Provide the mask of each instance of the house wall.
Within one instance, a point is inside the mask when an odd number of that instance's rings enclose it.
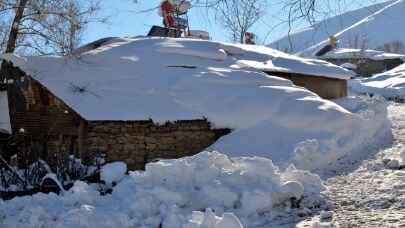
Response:
[[[77,138],[78,134],[77,129],[82,118],[69,107],[39,83],[19,69],[15,67],[9,62],[3,61],[0,74],[3,82],[5,77],[7,82],[5,86],[8,94],[8,98],[10,113],[10,120],[13,133],[17,136],[17,140],[21,141],[20,146],[25,148],[18,149],[23,152],[25,157],[29,155],[29,159],[34,159],[39,156],[43,159],[47,160],[52,164],[69,152],[77,148]]]
[[[347,82],[346,80],[314,76],[309,76],[305,75],[288,73],[272,72],[266,72],[267,74],[276,76],[284,78],[292,81],[295,85],[303,87],[317,94],[321,97],[325,99],[334,99],[343,97],[347,96]]]
[[[127,163],[130,169],[143,169],[146,162],[159,158],[177,158],[196,154],[212,144],[220,137],[229,133],[230,129],[213,129],[208,121],[204,119],[198,120],[188,120],[156,124],[152,120],[144,121],[86,121],[78,114],[39,83],[18,68],[13,67],[11,63],[4,62],[1,69],[0,75],[13,82],[6,85],[9,98],[10,116],[13,133],[18,134],[20,139],[24,142],[19,150],[24,152],[23,157],[31,156],[35,159],[39,155],[52,166],[65,157],[70,153],[74,153],[85,161],[90,162],[98,152],[105,153],[107,161],[123,161]],[[24,129],[24,134],[20,134],[20,129]]]
[[[160,125],[151,121],[92,121],[88,123],[87,130],[87,135],[85,143],[87,146],[88,155],[93,156],[98,152],[105,153],[108,161],[124,161],[132,169],[143,169],[147,162],[157,159],[167,159],[176,158],[193,155],[203,150],[212,144],[220,137],[230,132],[229,130],[223,129],[216,130],[211,128],[210,123],[204,119],[199,120],[194,120],[170,122]]]
[[[375,60],[374,60],[370,59],[322,59],[336,65],[341,65],[345,63],[351,63],[357,65],[358,69],[354,70],[357,74],[365,77],[369,77],[375,74],[381,73],[392,69],[404,63],[402,60],[398,59]]]

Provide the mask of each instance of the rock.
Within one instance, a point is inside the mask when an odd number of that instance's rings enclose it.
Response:
[[[386,164],[388,165],[386,165],[389,169],[393,169],[396,170],[400,168],[400,164],[398,160],[393,160],[395,159],[391,160]]]
[[[301,217],[305,217],[311,215],[312,211],[309,209],[305,207],[301,209],[300,209],[298,213],[298,216]]]
[[[387,165],[391,160],[392,159],[386,158],[385,157],[382,161],[384,165]]]
[[[333,217],[333,212],[329,211],[323,211],[320,213],[320,217],[321,221],[327,220],[331,220]]]

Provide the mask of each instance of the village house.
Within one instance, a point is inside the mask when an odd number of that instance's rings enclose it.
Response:
[[[163,123],[156,123],[152,120],[97,120],[87,119],[56,96],[38,81],[7,61],[3,61],[1,69],[1,76],[7,75],[7,78],[2,78],[0,95],[1,113],[2,121],[0,127],[0,132],[4,135],[13,133],[28,140],[18,150],[26,150],[25,146],[33,146],[38,149],[33,156],[38,156],[53,165],[60,159],[72,154],[90,163],[97,153],[104,153],[109,161],[125,161],[130,169],[143,169],[146,163],[155,159],[174,158],[193,155],[205,149],[223,135],[230,133],[230,129],[222,128],[213,128],[205,118],[198,119],[170,121]]]
[[[17,151],[30,150],[32,155],[48,161],[51,165],[69,155],[74,155],[86,162],[90,162],[99,154],[105,154],[107,161],[125,161],[130,169],[143,169],[148,161],[165,158],[176,158],[193,155],[207,148],[223,136],[230,133],[234,124],[217,126],[205,117],[205,111],[194,112],[201,105],[210,105],[210,101],[204,100],[203,93],[198,100],[189,100],[186,88],[191,86],[196,89],[192,93],[199,93],[199,86],[187,78],[198,80],[198,75],[204,75],[211,71],[215,75],[234,69],[238,72],[243,67],[252,68],[255,73],[262,71],[274,76],[290,79],[295,84],[309,89],[324,98],[331,99],[347,96],[347,81],[351,72],[321,60],[303,59],[263,47],[264,51],[254,51],[255,45],[229,46],[209,41],[143,38],[139,41],[135,39],[108,38],[86,45],[75,53],[75,57],[20,57],[12,55],[5,55],[0,74],[1,131],[24,139]],[[247,83],[266,83],[267,78],[260,73],[258,79]],[[197,65],[202,62],[211,66],[206,69]],[[167,56],[164,62],[156,62],[162,55]],[[234,56],[239,56],[242,60],[234,62]],[[223,69],[228,63],[230,68]]]

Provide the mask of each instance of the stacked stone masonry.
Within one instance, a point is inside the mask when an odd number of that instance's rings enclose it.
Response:
[[[158,159],[167,159],[176,158],[193,155],[205,149],[217,140],[225,131],[217,131],[212,129],[208,121],[204,120],[191,120],[185,121],[168,122],[164,124],[156,124],[152,121],[89,121],[87,128],[87,134],[85,142],[87,152],[89,156],[93,157],[97,153],[105,153],[108,161],[124,161],[132,169],[143,169],[146,163]]]

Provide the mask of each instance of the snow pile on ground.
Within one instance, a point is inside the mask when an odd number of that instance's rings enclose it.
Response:
[[[355,10],[349,11],[339,15],[323,20],[305,28],[292,31],[291,34],[285,36],[271,43],[269,46],[282,51],[286,50],[289,52],[294,53],[302,51],[327,39],[332,35],[341,31],[374,13],[398,0],[391,0]],[[374,49],[382,45],[387,42],[399,40],[405,41],[403,38],[405,36],[400,36],[396,30],[394,32],[391,30],[396,28],[390,24],[395,20],[402,21],[400,18],[404,15],[402,13],[394,15],[387,14],[384,22],[386,24],[373,30],[368,30],[368,25],[364,23],[365,31],[357,34],[358,44],[360,48],[362,45],[361,41],[364,39],[374,42],[378,38],[384,38],[381,43],[377,43],[377,46],[372,46],[367,42],[366,44],[368,48]],[[355,45],[356,35],[350,38],[348,36],[344,43],[338,44],[342,47],[351,48]],[[348,41],[352,41],[352,45],[347,45]]]
[[[390,53],[385,52],[381,51],[364,49],[339,48],[338,48],[337,48],[317,58],[324,59],[369,59],[379,61],[379,60],[394,59],[400,59],[405,60],[405,56],[400,54]]]
[[[8,104],[7,93],[5,92],[0,92],[0,134],[1,132],[6,133],[11,133],[10,117],[9,112]]]
[[[252,154],[259,156],[271,158],[275,164],[285,167],[292,163],[301,169],[306,169],[314,171],[333,169],[333,163],[344,157],[358,156],[371,145],[383,145],[392,142],[390,123],[387,117],[387,103],[384,99],[377,97],[372,98],[362,97],[349,97],[337,101],[349,115],[341,115],[342,109],[330,109],[337,104],[331,102],[322,104],[318,110],[319,113],[307,114],[306,108],[310,108],[298,99],[297,102],[290,103],[281,106],[279,110],[283,115],[262,121],[251,127],[236,130],[230,134],[223,137],[210,148],[232,156],[247,156]],[[323,109],[327,110],[328,116],[322,115]],[[302,110],[299,114],[293,110]],[[305,98],[301,100],[310,100],[313,98]],[[302,121],[305,117],[306,121]]]
[[[300,207],[311,207],[313,203],[322,201],[320,192],[325,190],[319,177],[304,171],[300,171],[292,167],[282,173],[269,159],[254,157],[241,157],[231,158],[216,152],[204,152],[192,157],[173,160],[165,160],[148,164],[145,171],[132,172],[114,188],[112,195],[100,196],[93,185],[88,185],[82,182],[76,182],[73,188],[62,196],[39,194],[33,196],[17,198],[10,201],[0,201],[0,226],[5,228],[14,227],[41,227],[45,228],[90,227],[139,227],[186,228],[228,228],[249,227],[263,227],[264,223],[270,219],[273,211],[291,207],[291,202],[296,202],[303,197]]]
[[[100,175],[101,180],[102,180],[107,184],[111,185],[115,183],[117,183],[124,178],[125,174],[127,171],[127,165],[123,162],[112,162],[114,163],[109,163],[105,165],[101,168]]]
[[[358,79],[350,81],[350,86],[353,91],[360,93],[379,94],[387,98],[394,98],[405,99],[405,64],[403,64],[389,71],[379,74],[373,76],[369,78],[363,79]]]
[[[386,45],[397,46],[398,50],[404,52],[405,50],[404,43],[405,45],[405,31],[400,29],[403,25],[402,21],[404,20],[405,2],[404,0],[396,0],[389,3],[389,4],[359,21],[344,29],[332,35],[336,37],[339,41],[339,47],[345,47],[349,48],[354,47],[354,43],[357,43],[357,47],[363,47],[370,49],[384,48]],[[325,40],[314,45],[297,53],[301,56],[313,56],[316,52],[330,42],[327,38]]]
[[[184,226],[184,228],[228,228],[226,227],[233,228],[243,228],[243,226],[234,214],[230,213],[224,213],[223,217],[219,217],[215,215],[215,214],[211,209],[207,209],[205,213],[197,211],[192,212],[192,218],[189,222],[189,223]]]

